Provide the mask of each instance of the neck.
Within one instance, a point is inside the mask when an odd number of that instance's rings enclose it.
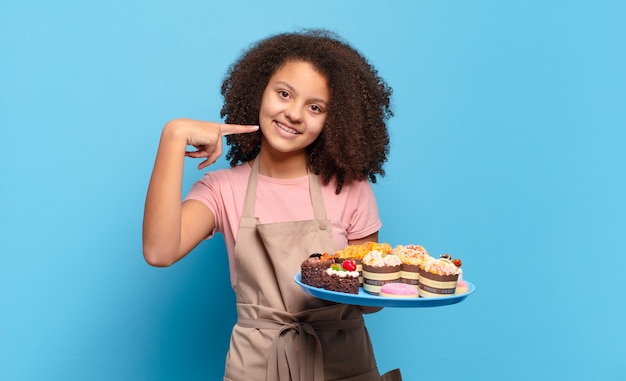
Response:
[[[286,154],[278,153],[278,154],[265,151],[262,148],[255,160],[259,160],[259,174],[266,176],[275,178],[288,179],[298,178],[308,175],[306,157],[304,152],[297,154]]]

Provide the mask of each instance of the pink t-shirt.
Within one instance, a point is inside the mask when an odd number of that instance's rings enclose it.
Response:
[[[218,232],[223,234],[229,257],[231,280],[234,286],[236,278],[236,272],[234,264],[234,245],[238,233],[244,198],[251,168],[247,163],[236,167],[209,172],[193,185],[185,200],[196,200],[208,207],[215,217],[216,228],[207,238]],[[339,195],[335,194],[335,184],[333,180],[327,185],[322,185],[322,194],[328,218],[332,223],[332,232],[337,250],[346,247],[349,240],[359,239],[377,232],[382,225],[372,187],[368,181],[353,182],[343,187]],[[276,179],[259,174],[254,215],[263,223],[309,220],[314,218],[309,190],[308,176],[295,179]]]

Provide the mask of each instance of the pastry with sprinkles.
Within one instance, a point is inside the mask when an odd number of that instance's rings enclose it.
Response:
[[[420,297],[435,297],[450,296],[454,294],[456,290],[456,286],[460,272],[458,268],[446,253],[439,258],[430,258],[420,265],[419,282],[419,293]]]
[[[363,288],[365,292],[374,295],[378,295],[382,286],[388,283],[399,283],[401,266],[402,263],[400,259],[397,255],[391,253],[387,254],[377,250],[374,250],[367,253],[363,259]]]
[[[400,274],[400,282],[414,286],[417,290],[419,283],[419,266],[431,256],[424,247],[420,245],[408,244],[410,245],[397,245],[393,250],[393,254],[396,254],[402,262]]]

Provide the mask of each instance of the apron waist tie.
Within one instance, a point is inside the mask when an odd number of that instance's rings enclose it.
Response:
[[[266,379],[279,381],[297,379],[304,381],[324,381],[323,353],[321,343],[315,330],[337,330],[358,328],[364,326],[363,317],[331,321],[305,322],[282,322],[271,320],[239,317],[237,324],[245,328],[268,329],[277,330],[269,351]],[[298,339],[299,344],[295,345]]]

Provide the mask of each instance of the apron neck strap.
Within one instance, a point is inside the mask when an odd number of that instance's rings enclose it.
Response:
[[[259,160],[257,155],[252,165],[243,205],[242,217],[254,217],[256,194],[258,175],[258,164]],[[327,218],[321,191],[321,186],[319,181],[319,177],[311,172],[307,171],[309,179],[309,188],[315,219],[322,220],[326,220]]]

